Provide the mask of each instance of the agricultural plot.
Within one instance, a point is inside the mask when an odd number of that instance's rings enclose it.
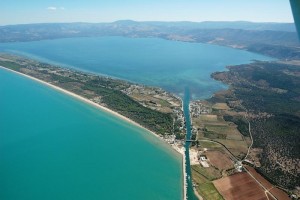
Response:
[[[241,157],[246,154],[248,148],[247,143],[246,141],[229,140],[225,139],[217,139],[214,141],[217,141],[225,145],[233,155]]]
[[[192,174],[193,182],[197,184],[196,185],[195,188],[200,195],[206,200],[223,200],[222,196],[220,194],[212,182],[208,178],[201,174],[202,173],[203,173],[207,176],[209,175],[209,178],[217,178],[215,177],[210,175],[205,171],[198,165],[199,166],[195,165],[191,166],[192,170]]]
[[[224,198],[226,200],[268,200],[268,199],[264,191],[250,175],[245,172],[240,173],[236,174],[214,181],[213,180],[213,184]]]
[[[233,155],[241,157],[246,154],[250,142],[247,137],[243,136],[237,128],[237,125],[231,122],[228,122],[223,119],[223,113],[229,110],[228,104],[224,103],[218,103],[213,105],[206,105],[201,104],[201,109],[205,109],[204,107],[206,106],[208,111],[213,109],[212,113],[196,115],[192,118],[194,130],[196,131],[199,140],[210,140],[219,142],[226,146],[226,148],[230,150]]]
[[[199,117],[201,121],[206,122],[218,122],[218,116],[217,115],[213,115],[207,114],[209,115],[202,115]]]
[[[206,155],[211,165],[219,169],[220,170],[225,170],[230,169],[234,167],[233,163],[229,157],[229,156],[222,152],[218,151],[208,151],[207,150]]]
[[[235,140],[239,140],[242,141],[243,139],[242,135],[240,133],[236,128],[235,126],[231,126],[227,124],[225,125],[206,125],[205,127],[206,131],[210,133],[221,134],[225,136],[226,137],[221,139]]]
[[[205,148],[219,150],[223,150],[224,147],[221,145],[217,143],[213,143],[208,141],[200,141],[199,143],[202,148]]]
[[[230,109],[226,103],[217,103],[213,105],[212,108],[218,110],[229,110]]]
[[[284,192],[281,190],[275,187],[268,181],[258,173],[256,172],[254,168],[247,166],[246,165],[246,169],[250,171],[250,172],[264,187],[278,199],[283,200],[288,200],[290,199],[288,195]]]

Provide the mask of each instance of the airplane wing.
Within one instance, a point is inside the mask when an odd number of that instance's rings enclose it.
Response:
[[[297,30],[299,41],[300,39],[300,0],[290,0],[290,3],[294,19],[295,25]]]

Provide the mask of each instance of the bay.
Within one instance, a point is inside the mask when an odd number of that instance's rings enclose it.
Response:
[[[107,37],[69,38],[51,40],[46,40],[30,42],[5,43],[0,45],[0,51],[12,52],[23,55],[43,61],[94,73],[103,74],[143,84],[161,87],[182,97],[184,96],[184,90],[187,86],[190,91],[192,99],[201,99],[210,97],[214,92],[228,88],[225,85],[211,78],[211,73],[218,71],[224,71],[226,66],[248,63],[254,60],[272,60],[272,58],[257,54],[241,50],[209,44],[193,43],[166,40],[157,38],[133,38],[111,36]]]

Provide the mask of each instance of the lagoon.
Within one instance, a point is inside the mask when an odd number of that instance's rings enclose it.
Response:
[[[201,99],[210,97],[215,92],[227,88],[224,84],[214,80],[209,76],[214,72],[226,70],[226,65],[234,65],[248,63],[254,60],[272,60],[271,58],[261,55],[236,49],[209,44],[193,43],[166,40],[157,38],[137,38],[115,37],[109,37],[69,38],[62,39],[27,42],[8,43],[0,44],[0,51],[15,53],[37,59],[42,61],[60,65],[94,73],[102,74],[148,85],[161,87],[182,97],[184,96],[184,89],[188,87],[193,99]]]

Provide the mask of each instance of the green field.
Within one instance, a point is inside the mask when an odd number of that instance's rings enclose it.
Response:
[[[193,180],[198,186],[195,187],[198,193],[206,200],[223,200],[223,198],[219,193],[211,181],[216,178],[217,178],[216,173],[215,176],[210,174],[202,167],[198,165],[194,165],[190,167],[192,168],[192,174]],[[205,176],[203,175],[202,174],[202,173],[206,175]],[[209,179],[207,178],[205,177],[209,177]]]

